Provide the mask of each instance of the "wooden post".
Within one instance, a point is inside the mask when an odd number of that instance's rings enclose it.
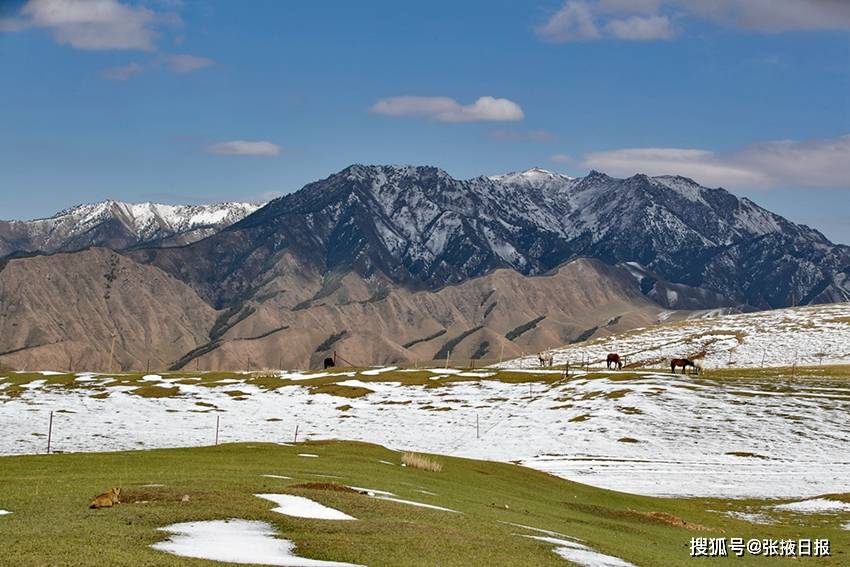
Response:
[[[219,432],[220,416],[216,416],[216,426],[215,439],[215,443],[216,447],[218,445],[219,437]]]
[[[298,428],[298,424],[296,424],[295,432],[294,437],[293,443],[297,443]]]
[[[53,411],[50,411],[49,418],[49,423],[47,443],[47,454],[50,454],[51,447],[52,431]]]

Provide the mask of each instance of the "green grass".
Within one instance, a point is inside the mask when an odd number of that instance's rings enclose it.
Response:
[[[109,453],[0,457],[0,507],[14,513],[0,517],[0,563],[7,565],[116,565],[127,566],[212,565],[216,563],[175,557],[148,548],[168,536],[156,528],[177,522],[234,518],[261,520],[274,524],[280,536],[294,541],[301,556],[379,566],[567,565],[548,544],[513,535],[534,533],[503,523],[510,522],[556,531],[580,539],[598,551],[623,558],[643,567],[693,565],[689,552],[690,537],[799,538],[829,538],[832,543],[832,558],[804,560],[806,564],[840,566],[850,563],[850,533],[837,528],[837,519],[782,513],[783,525],[760,526],[729,518],[720,512],[758,508],[766,503],[756,500],[660,499],[623,494],[582,485],[514,465],[445,457],[438,458],[444,469],[438,473],[399,467],[401,454],[373,445],[350,442],[318,442],[287,446],[268,444],[237,444],[214,447]],[[284,492],[308,497],[358,518],[358,522],[337,522],[292,518],[271,512],[273,503],[254,497],[253,493]],[[335,483],[392,491],[402,498],[447,507],[463,513],[454,514],[373,499],[360,494],[295,486],[330,481],[319,474],[340,476]],[[88,510],[91,497],[113,486],[121,486],[123,503],[112,509]],[[703,561],[699,564],[762,565],[797,565],[800,561],[746,557]],[[668,514],[711,531],[694,531],[674,524],[658,514]],[[299,458],[298,452],[318,453],[319,459]],[[288,475],[292,480],[265,478],[262,474]],[[155,483],[164,487],[143,487]]]

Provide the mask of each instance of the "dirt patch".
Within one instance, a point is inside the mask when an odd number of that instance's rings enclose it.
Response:
[[[723,531],[694,523],[688,522],[672,514],[661,512],[641,512],[630,510],[632,512],[656,522],[682,528],[693,531]]]
[[[726,456],[727,455],[748,458],[755,458],[765,460],[769,460],[769,457],[762,455],[750,452],[738,451],[725,452]]]

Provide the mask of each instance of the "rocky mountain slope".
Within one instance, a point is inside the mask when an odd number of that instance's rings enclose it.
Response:
[[[16,366],[40,358],[67,361],[62,345],[84,339],[91,364],[108,362],[112,336],[103,329],[136,318],[135,310],[175,331],[159,347],[159,368],[313,367],[335,350],[357,365],[451,357],[459,359],[508,357],[641,326],[705,309],[713,313],[850,300],[850,248],[833,244],[816,230],[792,223],[722,189],[707,189],[686,178],[666,176],[618,179],[596,172],[577,179],[539,169],[461,181],[434,167],[355,165],[266,205],[237,222],[203,239],[185,246],[162,246],[162,214],[132,214],[134,230],[115,229],[112,219],[79,233],[82,242],[104,242],[119,250],[128,275],[124,289],[135,295],[112,307],[116,292],[101,288],[114,277],[97,250],[40,258],[20,258],[0,265],[0,305],[8,306],[0,347],[0,363]],[[137,369],[150,348],[150,333],[128,328],[116,364]],[[190,239],[192,222],[168,224],[179,238]],[[93,294],[106,298],[100,304],[78,299]],[[165,324],[166,313],[174,310],[179,320]],[[154,238],[151,246],[137,244]]]
[[[109,200],[99,203],[82,205],[65,210],[49,218],[26,221],[0,221],[0,257],[18,253],[47,252],[78,250],[90,246],[101,246],[118,250],[142,244],[181,245],[190,243],[211,235],[256,211],[261,206],[249,203],[223,203],[207,205],[169,205],[154,203],[133,204]]]
[[[283,251],[303,259],[323,274],[352,270],[364,277],[379,273],[408,288],[433,290],[480,276],[499,268],[510,268],[524,275],[540,275],[577,256],[595,257],[609,264],[629,264],[645,294],[655,293],[669,308],[685,307],[667,283],[687,287],[688,308],[733,305],[770,308],[799,304],[850,300],[850,247],[834,245],[815,229],[793,223],[723,189],[708,189],[687,178],[635,176],[620,180],[595,171],[583,178],[571,178],[537,169],[502,176],[457,180],[435,167],[353,166],[273,202],[218,234],[185,249],[141,251],[136,257],[141,261],[154,263],[193,285],[206,298],[219,307],[251,296],[265,280]]]
[[[163,367],[204,341],[217,316],[214,310],[200,299],[191,288],[153,267],[141,265],[112,251],[94,248],[83,251],[8,260],[0,273],[0,365],[17,369],[99,369],[115,371],[124,368],[145,369],[149,362],[152,368]]]

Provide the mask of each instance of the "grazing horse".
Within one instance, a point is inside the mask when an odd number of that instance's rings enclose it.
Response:
[[[682,368],[682,374],[687,373],[687,367],[689,366],[693,368],[695,373],[699,374],[699,369],[697,365],[692,361],[688,359],[684,358],[678,359],[671,359],[671,372],[674,373],[677,366]]]
[[[618,370],[622,369],[623,363],[618,353],[609,353],[607,356],[606,364],[609,371],[614,365]]]
[[[335,363],[334,358],[328,357],[324,359],[324,369],[327,369],[331,367],[335,367]]]
[[[543,352],[537,354],[540,365],[542,368],[549,367],[553,367],[554,355],[550,352]]]

